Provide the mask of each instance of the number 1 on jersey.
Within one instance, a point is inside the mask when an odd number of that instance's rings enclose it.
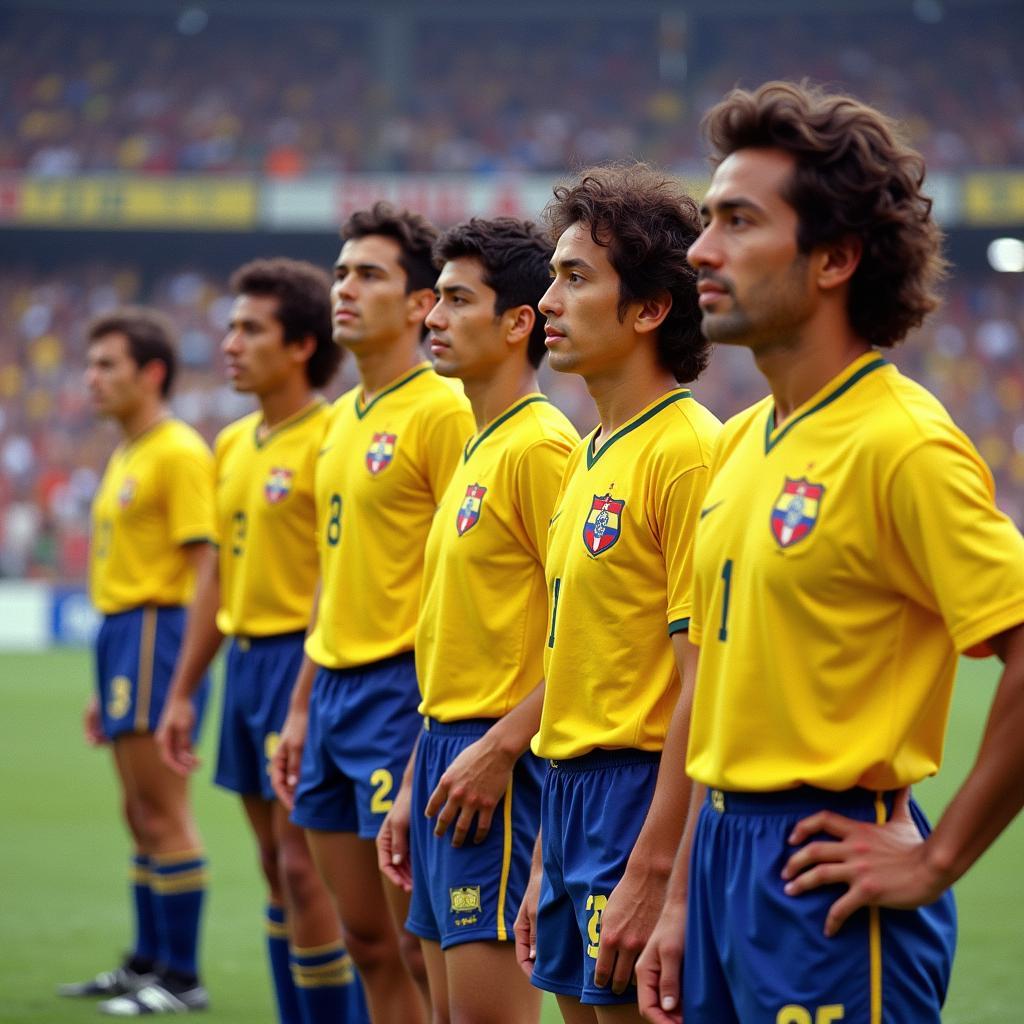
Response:
[[[721,577],[723,581],[723,593],[722,614],[720,627],[718,635],[718,639],[723,642],[727,640],[728,633],[727,624],[731,591],[731,584],[733,565],[733,559],[727,559],[724,564],[721,573]]]

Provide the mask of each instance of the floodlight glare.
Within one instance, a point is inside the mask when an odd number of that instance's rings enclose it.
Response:
[[[987,255],[990,266],[997,272],[1006,273],[1017,273],[1024,272],[1024,241],[1016,238],[1005,237],[996,239],[990,243],[987,249]]]

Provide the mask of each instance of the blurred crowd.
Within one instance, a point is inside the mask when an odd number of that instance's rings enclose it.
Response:
[[[944,11],[938,0],[919,0],[917,18],[909,6],[888,12],[805,13],[786,17],[771,10],[732,17],[705,15],[579,19],[570,13],[545,19],[480,19],[425,9],[387,34],[367,17],[329,20],[242,18],[220,13],[171,16],[0,11],[0,168],[58,177],[89,171],[252,173],[278,177],[351,171],[559,171],[582,164],[637,155],[684,173],[701,160],[698,126],[701,114],[732,85],[806,76],[849,90],[898,118],[933,170],[1024,164],[1024,70],[1019,51],[1021,9],[1010,2]]]
[[[118,439],[113,425],[97,422],[90,410],[82,379],[85,357],[85,324],[90,316],[120,303],[144,301],[160,307],[174,319],[180,331],[181,368],[174,401],[175,411],[211,439],[223,424],[253,409],[251,399],[237,395],[224,384],[219,346],[232,300],[221,277],[187,268],[146,281],[128,267],[84,264],[56,273],[8,268],[0,278],[0,575],[76,581],[84,577],[87,560],[89,505],[103,466]],[[950,285],[944,307],[892,357],[940,398],[994,469],[999,505],[1024,528],[1024,294],[1011,276],[960,279]],[[717,349],[709,369],[694,388],[699,398],[724,419],[764,395],[764,385],[746,350]],[[584,432],[595,426],[594,409],[578,378],[544,371],[544,387]],[[329,391],[332,397],[354,382],[354,367],[349,360]]]

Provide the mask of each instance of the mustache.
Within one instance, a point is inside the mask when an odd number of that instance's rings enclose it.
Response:
[[[702,270],[698,273],[696,282],[698,286],[703,283],[711,283],[721,288],[732,295],[732,287],[730,282],[726,279],[710,271]]]

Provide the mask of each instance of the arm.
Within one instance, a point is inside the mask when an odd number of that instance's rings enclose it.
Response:
[[[856,822],[831,812],[821,812],[799,822],[789,839],[793,846],[805,842],[816,833],[825,832],[839,840],[812,842],[791,856],[783,871],[787,893],[794,896],[824,884],[844,883],[849,888],[831,907],[825,923],[825,935],[834,935],[854,911],[868,905],[907,909],[926,905],[934,900],[969,869],[1024,806],[1024,747],[1019,740],[1024,733],[1024,622],[990,639],[987,644],[1005,662],[975,764],[929,838],[923,841],[907,812],[908,793],[902,794],[892,819],[882,826]]]
[[[382,823],[376,839],[378,866],[382,874],[397,887],[409,894],[412,889],[412,875],[409,858],[409,825],[411,817],[412,790],[415,759],[419,741],[418,736],[403,773],[399,790]]]
[[[637,958],[650,938],[662,907],[668,881],[685,822],[692,787],[684,769],[696,670],[697,648],[688,643],[685,632],[676,632],[672,638],[677,667],[681,678],[681,688],[666,737],[652,803],[621,880],[610,895],[601,919],[599,953],[595,971],[595,983],[602,988],[610,983],[614,992],[622,994],[630,983]]]
[[[523,701],[495,723],[483,736],[460,753],[442,775],[423,812],[427,818],[437,816],[434,835],[443,836],[454,821],[453,847],[463,846],[475,816],[478,822],[473,842],[481,843],[489,832],[495,808],[506,792],[516,761],[529,747],[530,741],[539,726],[544,690],[542,682]]]
[[[216,550],[208,543],[189,544],[185,549],[196,575],[196,594],[189,609],[184,640],[165,705],[155,735],[160,756],[164,763],[179,775],[187,775],[201,763],[192,748],[192,734],[195,724],[195,713],[191,699],[201,683],[203,675],[220,646],[222,635],[215,622],[220,602],[219,568]]]
[[[279,800],[290,812],[294,803],[294,794],[299,778],[302,754],[307,734],[309,700],[317,669],[316,665],[306,654],[303,658],[291,695],[288,714],[280,734],[278,744],[270,763],[272,785]],[[318,585],[314,598],[307,636],[311,633],[317,621],[320,589]]]
[[[691,800],[686,824],[666,890],[663,909],[649,941],[636,965],[639,1010],[644,1017],[653,1024],[682,1024],[680,981],[683,958],[688,892],[690,855],[697,818],[707,791],[706,785],[694,784],[691,788]]]
[[[516,956],[521,968],[528,978],[532,976],[533,965],[536,959],[537,911],[543,871],[541,834],[539,832],[534,847],[529,878],[514,926]]]

